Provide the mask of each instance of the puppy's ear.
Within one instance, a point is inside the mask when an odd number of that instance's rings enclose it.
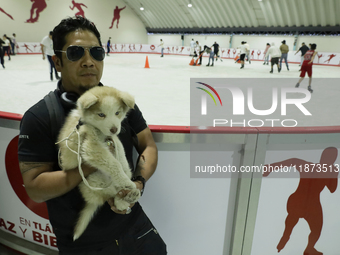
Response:
[[[93,105],[98,102],[99,99],[96,96],[89,92],[85,92],[78,100],[77,103],[80,108],[87,109],[91,107]]]
[[[120,92],[120,96],[121,98],[124,103],[125,104],[130,108],[134,108],[135,102],[134,97],[128,93],[126,92]]]

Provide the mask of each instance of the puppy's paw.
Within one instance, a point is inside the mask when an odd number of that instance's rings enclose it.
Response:
[[[125,201],[131,204],[137,202],[141,195],[140,190],[136,188],[132,189],[123,199]]]
[[[119,210],[122,211],[127,210],[127,209],[130,205],[130,203],[126,201],[124,201],[124,199],[117,197],[115,197],[114,202],[115,207]]]

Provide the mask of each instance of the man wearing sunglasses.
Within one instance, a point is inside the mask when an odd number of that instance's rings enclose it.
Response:
[[[103,86],[100,82],[103,70],[105,52],[101,45],[100,35],[94,24],[85,18],[78,16],[77,17],[64,19],[53,31],[53,42],[55,54],[53,58],[56,68],[61,74],[61,79],[58,83],[58,88],[28,110],[23,117],[21,122],[18,154],[20,167],[27,194],[36,202],[46,202],[48,209],[50,221],[57,239],[57,245],[61,255],[98,255],[102,254],[123,255],[135,254],[146,255],[160,255],[167,254],[166,246],[157,231],[143,211],[139,203],[129,205],[132,210],[120,211],[113,206],[112,198],[99,209],[82,236],[73,242],[73,233],[74,227],[84,202],[77,187],[82,180],[77,168],[66,171],[59,170],[58,161],[58,152],[55,144],[57,135],[62,123],[59,119],[63,119],[74,107],[76,99],[87,90],[96,86]],[[157,167],[157,149],[151,133],[137,105],[122,123],[124,128],[119,137],[123,144],[131,169],[133,169],[132,150],[134,145],[139,154],[139,159],[132,178],[138,188],[143,191],[147,180],[151,177]],[[85,177],[97,170],[83,163],[82,167]],[[130,190],[120,190],[120,196],[125,196]],[[54,100],[48,100],[50,95]]]

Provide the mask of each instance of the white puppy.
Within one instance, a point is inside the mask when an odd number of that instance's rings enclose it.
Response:
[[[136,187],[135,183],[131,181],[131,170],[127,161],[123,146],[117,136],[120,132],[121,128],[121,123],[130,109],[134,107],[134,98],[129,94],[110,87],[101,87],[97,86],[84,93],[77,101],[77,108],[68,115],[59,135],[59,155],[60,167],[66,171],[80,166],[81,162],[85,162],[98,170],[90,175],[79,184],[79,189],[86,203],[84,208],[81,212],[74,231],[74,240],[78,239],[87,227],[97,209],[105,203],[110,198],[115,197],[115,207],[120,210],[126,210],[131,203],[135,203],[140,198],[140,191]],[[123,199],[114,196],[122,189],[132,190]],[[82,175],[81,167],[79,170]]]

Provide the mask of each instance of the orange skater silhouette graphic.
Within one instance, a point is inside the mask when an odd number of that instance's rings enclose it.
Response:
[[[334,164],[338,154],[337,148],[329,147],[322,152],[319,163],[308,162],[304,160],[296,158],[289,159],[268,165],[266,165],[269,170],[262,175],[267,177],[271,171],[270,167],[279,167],[279,168],[295,166],[296,170],[300,172],[300,179],[299,184],[295,192],[288,197],[287,206],[287,210],[288,214],[285,221],[285,229],[277,247],[279,253],[285,246],[289,240],[294,227],[298,222],[300,218],[305,219],[309,226],[310,232],[308,239],[308,243],[303,255],[323,255],[323,253],[316,250],[314,247],[320,236],[323,224],[323,216],[322,207],[320,201],[320,194],[326,186],[332,194],[336,191],[338,182],[338,165]]]
[[[34,23],[38,21],[40,14],[47,6],[46,1],[44,0],[31,0],[31,2],[33,2],[30,12],[30,18],[25,22],[28,23]],[[34,11],[35,12],[35,16],[33,19]]]
[[[86,9],[88,7],[85,4],[81,3],[77,3],[73,0],[72,1],[73,6],[71,6],[73,7],[69,6],[71,10],[74,10],[74,8],[78,9],[78,12],[74,15],[77,16],[81,16],[85,18],[85,14],[83,9],[82,8],[83,5]]]
[[[112,29],[114,22],[115,21],[117,20],[116,27],[117,29],[118,27],[120,16],[120,12],[127,7],[125,5],[124,7],[119,9],[117,5],[116,8],[114,10],[113,15],[113,19],[110,27],[108,28]]]
[[[329,61],[337,55],[334,54],[330,54],[332,55],[328,55],[329,59],[323,62],[326,63],[327,61],[327,63],[331,62]]]
[[[2,12],[6,15],[13,20],[14,20],[12,16],[6,12],[0,7],[0,12]]]

